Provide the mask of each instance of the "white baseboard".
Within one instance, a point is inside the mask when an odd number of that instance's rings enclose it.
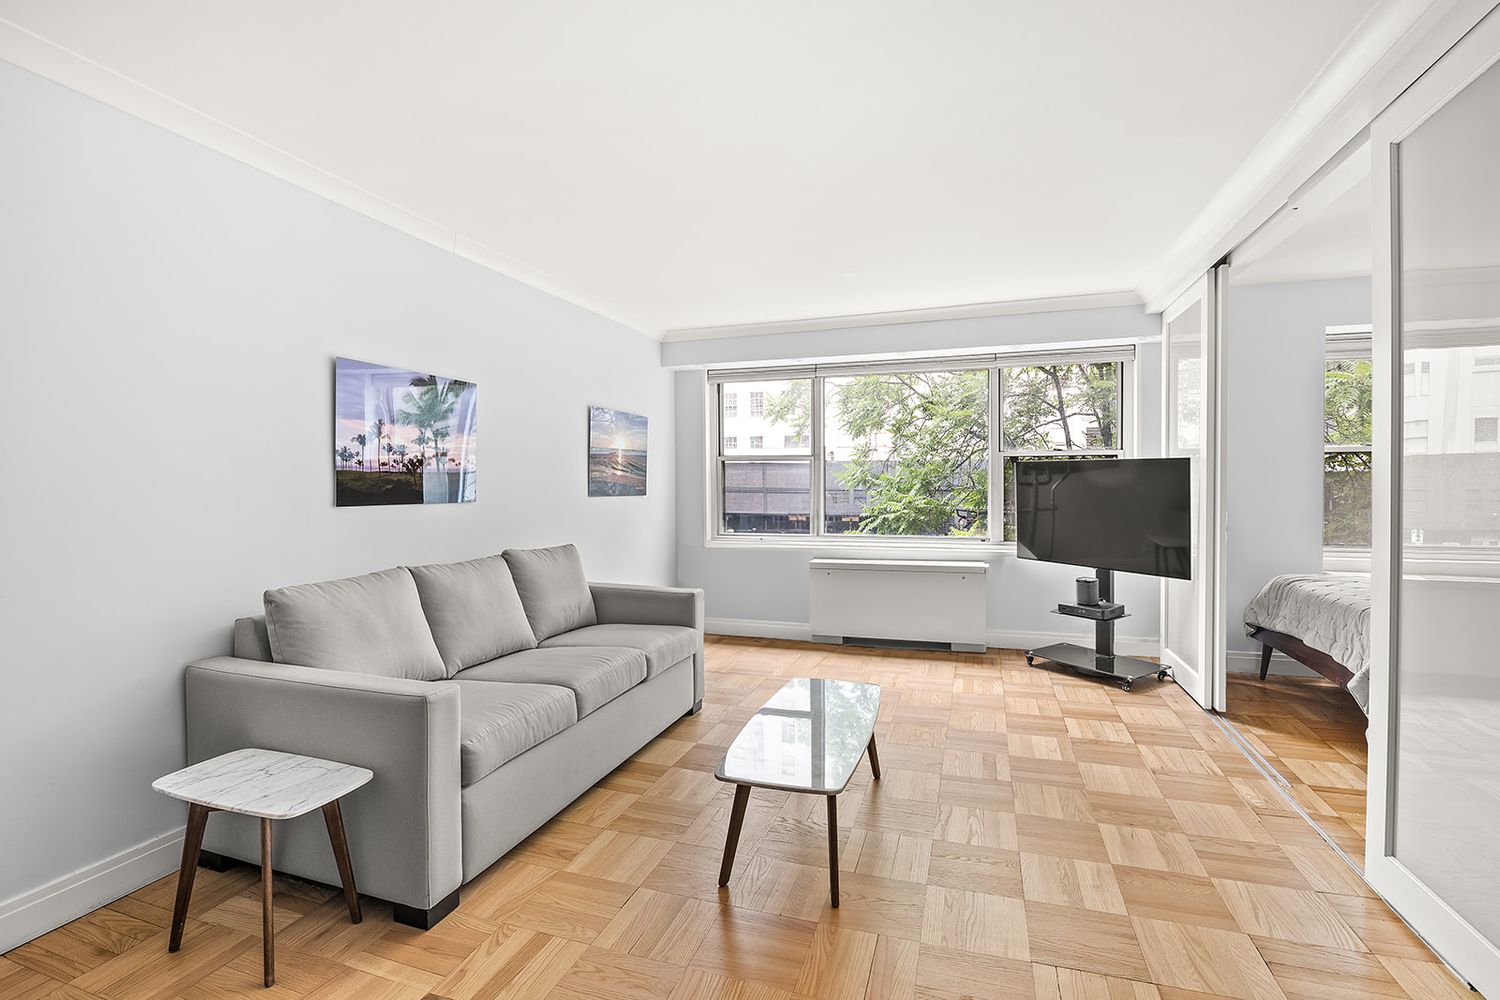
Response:
[[[177,829],[146,841],[104,860],[71,873],[30,891],[0,902],[0,953],[5,952],[132,892],[180,867],[184,829]]]
[[[766,638],[811,642],[811,630],[808,623],[711,617],[705,620],[705,631],[710,634]],[[1087,634],[990,630],[986,634],[986,643],[991,648],[1014,649],[1031,649],[1058,642],[1090,642]],[[1158,656],[1160,651],[1157,637],[1118,636],[1116,640],[1117,651],[1123,655]]]
[[[1227,654],[1227,670],[1232,673],[1250,673],[1258,676],[1260,671],[1260,653],[1240,650],[1230,650]],[[1269,675],[1280,675],[1310,677],[1320,676],[1316,672],[1279,652],[1275,652],[1272,657],[1269,670]]]

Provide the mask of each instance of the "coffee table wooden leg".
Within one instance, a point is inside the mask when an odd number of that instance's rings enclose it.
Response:
[[[274,961],[274,921],[272,867],[272,819],[261,818],[262,891],[263,923],[263,944],[264,986],[269,987],[274,985],[275,978]]]
[[[867,750],[872,773],[875,779],[879,780],[881,776],[880,767],[875,737],[873,731],[868,743]]]
[[[750,792],[750,786],[737,783],[718,884],[722,886],[727,885],[730,879],[734,860]]]
[[[184,842],[182,859],[169,939],[169,952],[177,952],[180,948],[207,817],[212,810],[205,806],[197,804],[190,804]]]
[[[362,916],[340,808],[338,800],[334,800],[322,807],[332,849],[334,854],[351,920],[355,924],[362,922]]]
[[[827,795],[827,821],[829,840],[829,852],[831,903],[833,908],[839,908],[839,862],[837,808],[835,795]]]

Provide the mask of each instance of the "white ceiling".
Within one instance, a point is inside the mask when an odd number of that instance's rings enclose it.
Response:
[[[1372,7],[1374,0],[1259,0],[1241,4],[1186,0],[955,0],[942,4],[871,0],[729,4],[687,0],[414,3],[409,0],[246,0],[0,0],[0,18],[511,259],[559,288],[656,333],[664,330],[1133,290]]]

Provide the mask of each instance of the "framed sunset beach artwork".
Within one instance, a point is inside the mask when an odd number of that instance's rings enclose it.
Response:
[[[403,505],[472,502],[476,500],[476,385],[467,381],[338,357],[335,362],[335,410],[333,450],[336,506]]]
[[[647,417],[639,415],[596,406],[590,408],[588,475],[588,496],[642,496],[646,494],[647,456]]]

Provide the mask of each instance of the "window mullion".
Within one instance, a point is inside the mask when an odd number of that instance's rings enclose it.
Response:
[[[1002,370],[998,365],[989,369],[989,394],[990,425],[989,458],[991,467],[988,477],[988,490],[987,541],[1004,541],[1004,516],[1003,503],[1004,495],[1003,416],[1004,412]]]
[[[821,376],[810,379],[810,432],[809,439],[811,447],[809,478],[811,494],[809,535],[818,536],[824,534],[826,492],[824,488],[826,473],[824,462],[825,458],[823,447],[824,380]]]

